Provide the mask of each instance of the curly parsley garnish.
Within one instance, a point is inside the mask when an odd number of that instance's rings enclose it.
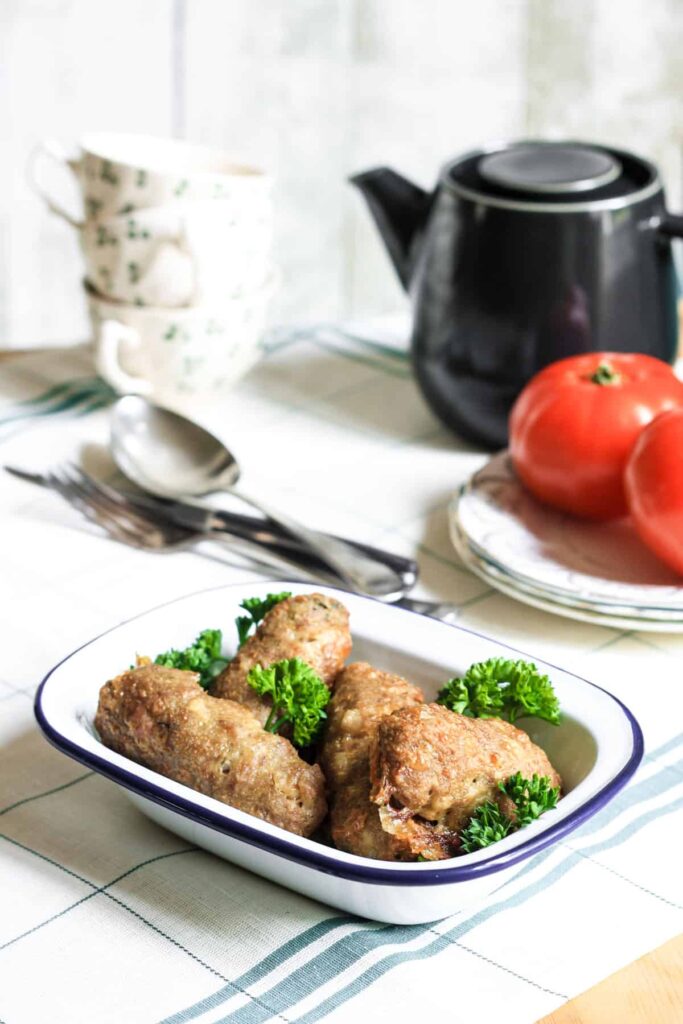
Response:
[[[257,665],[251,669],[247,677],[247,682],[258,694],[271,696],[273,705],[264,727],[267,732],[277,732],[286,723],[292,724],[292,738],[295,746],[304,747],[311,743],[316,736],[323,720],[327,717],[324,709],[330,698],[330,693],[322,680],[307,663],[298,658],[280,660],[266,668]]]
[[[530,824],[546,811],[556,807],[559,797],[559,787],[551,787],[549,777],[533,774],[531,780],[523,778],[519,771],[503,783],[499,783],[499,789],[514,802],[516,811],[515,820],[518,829]]]
[[[271,593],[262,599],[257,597],[244,599],[239,606],[249,614],[243,616],[239,616],[235,621],[238,633],[238,647],[242,646],[250,634],[251,630],[258,625],[269,611],[279,603],[291,596],[291,592],[283,592],[279,593]]]
[[[505,837],[512,830],[512,822],[502,812],[496,803],[488,801],[476,808],[468,823],[460,834],[461,848],[464,853],[469,853],[486,847]]]
[[[522,660],[510,660],[502,658],[493,658],[473,664],[462,677],[452,678],[439,692],[437,702],[456,712],[470,717],[485,718],[503,718],[513,723],[520,717],[534,716],[554,724],[559,724],[560,718],[559,702],[548,676],[541,673],[533,663]]]
[[[489,801],[477,807],[460,834],[462,852],[467,853],[484,848],[500,840],[513,831],[524,827],[540,817],[546,811],[556,807],[559,796],[559,787],[551,787],[549,777],[540,777],[534,774],[530,780],[526,779],[519,772],[497,785],[500,791],[512,800],[515,806],[515,814],[514,821],[505,815],[497,803]]]
[[[192,645],[182,650],[172,649],[157,656],[154,663],[158,665],[199,673],[201,686],[208,690],[216,676],[226,667],[228,660],[221,655],[222,637],[222,630],[208,629],[200,633]]]

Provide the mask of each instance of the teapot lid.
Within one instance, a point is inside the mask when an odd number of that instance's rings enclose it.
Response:
[[[480,203],[512,209],[561,212],[625,207],[662,191],[656,167],[646,160],[626,151],[600,145],[575,141],[547,141],[525,140],[480,150],[466,154],[445,167],[443,180],[461,196]]]
[[[511,190],[534,193],[575,193],[589,191],[609,184],[620,176],[622,168],[620,162],[606,151],[579,144],[526,143],[484,156],[479,165],[479,173],[485,181]]]

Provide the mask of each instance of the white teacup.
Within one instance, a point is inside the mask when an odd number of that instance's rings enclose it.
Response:
[[[98,295],[86,285],[86,290],[95,338],[97,372],[118,392],[142,394],[168,406],[184,407],[199,394],[209,397],[226,391],[255,364],[261,354],[261,339],[265,325],[269,299],[275,286],[272,272],[267,286],[218,305],[171,310],[165,308],[139,307],[113,302]]]
[[[220,302],[259,288],[265,281],[269,270],[272,229],[269,209],[265,207],[253,216],[236,216],[229,203],[219,204],[209,201],[196,201],[141,210],[127,215],[86,222],[80,229],[80,240],[86,264],[86,276],[96,291],[104,297],[140,306],[178,307]]]
[[[33,154],[29,166],[29,176],[33,186],[52,210],[79,227],[80,221],[65,210],[46,192],[41,182],[40,166],[47,158],[69,168],[76,176],[81,188],[86,218],[90,220],[130,213],[146,208],[193,200],[219,200],[233,202],[236,207],[262,201],[270,192],[273,180],[259,169],[237,164],[224,153],[207,147],[178,140],[131,134],[97,133],[82,138],[79,156],[69,156],[60,143],[53,140],[45,140]]]

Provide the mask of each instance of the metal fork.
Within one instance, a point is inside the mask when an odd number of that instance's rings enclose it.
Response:
[[[44,483],[59,494],[70,504],[114,539],[137,548],[158,553],[172,552],[190,548],[202,541],[211,540],[211,535],[197,533],[147,515],[119,492],[104,483],[95,480],[73,463],[67,463],[42,475]],[[261,568],[280,573],[285,578],[307,581],[316,580],[336,585],[340,582],[334,577],[318,571],[309,573],[301,564],[271,551],[265,552],[260,546],[245,539],[231,536],[228,547],[236,553],[256,563]],[[403,596],[392,603],[412,611],[452,623],[458,615],[457,609],[451,604],[412,599]],[[228,541],[224,532],[217,536],[224,545]],[[28,472],[24,477],[35,482],[36,478]]]
[[[202,541],[212,539],[210,535],[197,533],[144,514],[116,491],[105,484],[95,480],[74,464],[65,464],[44,474],[45,483],[90,520],[101,528],[115,540],[137,548],[158,553],[165,553],[190,548]],[[322,578],[322,573],[313,577],[298,563],[276,554],[264,551],[256,544],[240,538],[231,538],[228,547],[235,553],[256,563],[261,567],[298,579]],[[332,583],[338,582],[330,575],[324,581]],[[225,544],[225,534],[220,537]]]

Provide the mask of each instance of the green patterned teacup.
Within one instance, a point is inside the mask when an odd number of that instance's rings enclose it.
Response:
[[[185,309],[143,308],[107,300],[85,284],[95,340],[97,371],[117,392],[144,394],[165,405],[185,408],[200,395],[209,398],[225,392],[254,365],[261,355],[261,340],[276,276],[272,271],[268,283],[256,291],[223,301],[220,305],[202,305]]]
[[[29,169],[32,184],[51,209],[78,227],[81,222],[62,208],[44,189],[39,179],[39,165],[48,158],[70,168],[77,178],[81,189],[86,220],[95,220],[188,200],[229,200],[242,207],[267,202],[273,179],[258,169],[237,164],[220,151],[178,140],[142,135],[99,133],[83,137],[80,146],[80,155],[71,158],[59,143],[46,139],[33,154]]]
[[[85,222],[79,233],[86,266],[86,277],[95,290],[105,297],[140,306],[162,306],[170,308],[218,302],[258,288],[265,280],[269,270],[272,232],[270,218],[265,210],[259,216],[234,210],[233,204],[198,200],[145,209],[126,215]]]

